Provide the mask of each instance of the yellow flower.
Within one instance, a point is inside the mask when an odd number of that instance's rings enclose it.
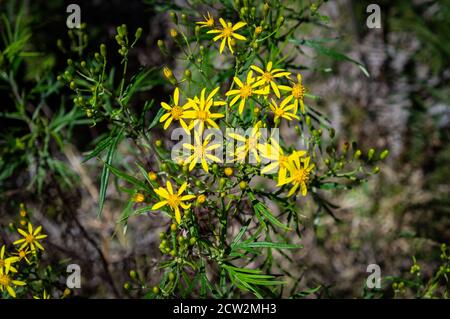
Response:
[[[235,31],[241,28],[247,24],[244,22],[239,22],[237,23],[233,26],[231,22],[226,22],[221,18],[220,17],[219,21],[222,26],[222,29],[214,29],[207,32],[212,34],[216,33],[220,33],[220,34],[214,37],[212,41],[218,41],[216,40],[222,39],[219,52],[222,53],[223,50],[226,42],[231,52],[234,53],[233,49],[232,48],[231,40],[234,38],[238,40],[246,40],[246,38],[245,37],[234,32]]]
[[[28,222],[28,233],[25,231],[19,228],[17,230],[24,238],[17,240],[12,244],[17,245],[21,245],[19,249],[20,250],[24,249],[25,247],[29,247],[33,253],[36,252],[36,248],[43,250],[44,250],[43,246],[38,241],[47,237],[47,235],[43,234],[39,235],[42,230],[42,226],[37,227],[33,232],[33,227],[30,222],[29,224]]]
[[[181,125],[188,134],[189,130],[187,123],[182,119],[185,118],[185,111],[191,107],[190,103],[186,103],[183,107],[179,105],[179,89],[175,88],[173,96],[173,105],[171,106],[165,102],[161,102],[161,106],[168,111],[160,119],[160,123],[165,121],[164,130],[168,128],[172,121],[179,121]]]
[[[283,150],[275,139],[271,138],[270,141],[272,143],[261,144],[257,147],[263,157],[270,160],[270,163],[261,170],[261,174],[266,174],[278,169],[278,184],[282,184],[286,181],[288,165],[289,161],[293,161],[294,158],[298,158],[303,156],[307,153],[304,151],[294,151],[289,155],[285,154]]]
[[[213,27],[215,22],[213,17],[211,16],[209,12],[207,12],[207,16],[203,15],[204,21],[200,21],[195,23],[201,25],[201,27],[199,28],[208,27],[210,28]]]
[[[202,194],[197,197],[197,201],[199,204],[203,204],[206,200],[207,199],[205,195],[203,194]]]
[[[214,97],[220,88],[218,87],[209,94],[207,98],[205,98],[206,93],[206,89],[201,90],[200,100],[198,97],[194,97],[194,99],[189,99],[188,105],[192,106],[193,110],[189,110],[184,113],[185,118],[193,119],[189,127],[191,129],[199,124],[199,132],[202,133],[204,129],[205,125],[211,127],[219,129],[219,126],[213,120],[224,117],[224,114],[218,113],[212,113],[210,109],[213,106],[225,105],[227,103],[220,101],[214,101]]]
[[[0,250],[0,268],[3,267],[5,267],[8,263],[10,266],[10,270],[13,272],[18,272],[16,271],[18,270],[11,266],[11,265],[16,262],[19,261],[17,257],[11,257],[5,258],[5,246],[4,244]]]
[[[315,165],[310,163],[310,156],[303,159],[297,158],[299,157],[294,157],[288,161],[288,165],[289,177],[281,183],[278,183],[278,187],[289,183],[293,185],[289,192],[287,196],[291,196],[300,188],[302,195],[306,197],[307,191],[307,184],[309,181],[309,176],[311,171]]]
[[[15,256],[16,256],[17,260],[20,261],[24,259],[29,264],[31,264],[31,262],[28,258],[28,257],[26,256],[30,254],[30,250],[28,248],[24,248],[26,249],[19,250],[15,253],[12,254]]]
[[[295,104],[287,105],[291,100],[293,96],[289,96],[281,102],[282,103],[278,106],[276,102],[272,99],[271,98],[271,102],[269,105],[270,108],[274,114],[274,120],[277,121],[280,117],[288,120],[297,119],[298,121],[299,117],[295,114]]]
[[[204,140],[202,144],[199,133],[196,130],[194,133],[194,140],[195,140],[193,145],[186,143],[183,144],[183,147],[192,151],[191,155],[185,159],[184,163],[187,164],[189,163],[189,171],[192,171],[197,163],[201,163],[202,167],[205,172],[209,172],[207,160],[220,163],[221,159],[209,153],[213,150],[221,147],[221,144],[208,145],[213,134],[208,135]]]
[[[149,172],[148,173],[148,177],[150,181],[155,181],[157,178],[157,174],[155,172],[151,171]]]
[[[233,175],[233,169],[230,167],[226,167],[224,170],[225,175],[229,177]]]
[[[9,273],[10,269],[10,265],[8,262],[5,267],[0,267],[0,291],[2,292],[6,289],[10,296],[14,298],[16,298],[16,294],[13,288],[13,286],[22,286],[26,285],[26,283],[22,281],[14,280]]]
[[[145,200],[145,196],[141,193],[137,193],[134,195],[132,200],[137,203],[140,203],[144,201]]]
[[[239,110],[239,114],[242,114],[246,100],[254,94],[262,95],[266,93],[262,90],[253,90],[259,85],[256,85],[255,80],[256,80],[253,76],[253,71],[249,71],[247,75],[246,83],[244,84],[238,77],[234,77],[234,81],[240,89],[229,90],[226,94],[226,96],[237,95],[230,101],[230,106],[233,106],[240,98]]]
[[[279,88],[275,80],[276,78],[285,77],[289,78],[290,72],[285,71],[282,69],[272,69],[273,64],[271,60],[267,65],[265,70],[263,70],[259,67],[255,65],[252,65],[251,68],[252,69],[260,74],[260,76],[258,76],[258,80],[256,84],[259,86],[262,85],[266,88],[267,94],[269,93],[269,87],[271,87],[277,97],[280,98],[280,93]]]
[[[158,194],[162,200],[154,205],[153,204],[152,210],[157,210],[167,205],[175,212],[175,218],[178,224],[181,222],[181,216],[180,207],[184,209],[188,209],[191,204],[186,204],[182,201],[188,201],[197,197],[194,195],[182,195],[185,190],[186,190],[187,186],[187,182],[183,183],[179,189],[177,193],[174,193],[171,182],[167,180],[166,185],[167,188],[160,187],[153,190]]]
[[[295,113],[297,112],[299,103],[301,107],[301,111],[304,115],[305,111],[304,100],[304,96],[307,90],[306,89],[302,84],[302,76],[299,74],[297,74],[297,83],[292,82],[292,86],[278,85],[279,89],[290,92],[292,97],[296,100],[294,101],[295,107]]]
[[[237,147],[234,155],[237,161],[243,162],[249,153],[251,152],[254,156],[257,162],[261,162],[258,152],[258,142],[261,135],[260,128],[262,125],[262,121],[258,121],[252,129],[248,138],[244,136],[234,133],[228,133],[228,136],[240,142]]]

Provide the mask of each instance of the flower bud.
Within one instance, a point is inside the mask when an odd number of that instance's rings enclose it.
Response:
[[[380,155],[380,160],[384,160],[389,154],[389,150],[387,149],[385,149],[385,151],[384,149]]]
[[[106,55],[106,46],[105,44],[101,44],[100,47],[100,53],[105,59]]]

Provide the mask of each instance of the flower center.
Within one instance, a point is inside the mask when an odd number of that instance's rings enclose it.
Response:
[[[227,28],[223,28],[222,34],[224,38],[225,37],[226,38],[231,36],[233,32],[233,31],[232,27],[225,27]]]
[[[35,239],[35,238],[32,234],[28,234],[25,238],[25,241],[28,243],[32,243]]]
[[[180,199],[178,195],[176,194],[170,194],[168,198],[167,197],[167,201],[170,207],[174,209],[179,206],[180,202]]]
[[[250,96],[252,93],[252,87],[249,85],[244,85],[240,90],[240,95],[242,98],[246,98]]]
[[[204,121],[208,119],[208,112],[203,110],[199,110],[198,112],[197,110],[197,118],[200,120]]]
[[[202,145],[198,145],[194,147],[194,156],[197,157],[201,158],[204,157],[204,149]]]
[[[171,114],[174,120],[179,120],[183,113],[183,112],[182,108],[178,106],[174,106],[171,110]]]
[[[279,108],[278,107],[275,111],[275,115],[279,117],[280,116],[282,116],[285,112],[283,109]]]
[[[261,76],[267,81],[265,82],[269,82],[273,81],[273,77],[271,73],[270,72],[266,72]]]
[[[303,99],[305,91],[305,88],[300,84],[295,84],[293,87],[292,91],[292,95],[297,99]]]
[[[296,183],[307,183],[309,179],[309,174],[306,170],[302,168],[302,169],[297,170],[297,171],[294,176],[294,179]]]
[[[26,255],[25,251],[21,250],[20,252],[19,250],[19,256],[20,258],[24,258]]]
[[[11,282],[11,278],[10,280],[9,276],[0,274],[0,285],[2,286],[6,286],[4,287],[10,286]]]
[[[209,18],[208,20],[207,18],[206,25],[209,27],[213,27],[214,25],[214,20],[213,18]]]

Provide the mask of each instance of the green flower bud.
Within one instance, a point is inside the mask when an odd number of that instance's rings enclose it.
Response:
[[[136,31],[135,34],[135,41],[139,39],[141,37],[143,30],[140,26]]]
[[[130,276],[132,279],[136,279],[137,278],[137,274],[136,271],[132,270],[130,272]]]
[[[245,181],[241,181],[239,184],[240,189],[243,190],[247,189],[248,185]]]
[[[155,294],[158,294],[160,290],[159,287],[155,286],[152,288],[152,292]]]
[[[390,150],[386,149],[382,151],[380,155],[380,160],[384,160],[389,155],[389,151]]]
[[[174,281],[175,279],[175,274],[172,272],[170,272],[168,276],[168,277],[170,281]]]
[[[169,13],[170,18],[173,23],[177,25],[178,23],[178,18],[175,12],[171,11]]]
[[[100,53],[105,59],[106,55],[106,46],[105,44],[101,44],[100,47]]]
[[[361,149],[360,151],[359,149],[355,151],[354,156],[355,159],[359,159],[360,158],[362,154]]]
[[[375,154],[375,151],[372,147],[368,152],[368,156],[367,154],[368,160],[371,160],[372,159],[374,154]]]

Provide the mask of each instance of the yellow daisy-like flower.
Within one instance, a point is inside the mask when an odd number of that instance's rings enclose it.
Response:
[[[292,97],[296,100],[294,101],[295,107],[295,113],[296,113],[298,109],[298,105],[300,104],[302,114],[305,114],[304,97],[304,96],[307,91],[307,89],[303,86],[302,81],[302,76],[299,74],[297,74],[297,83],[293,82],[292,81],[292,86],[278,85],[279,89],[290,92]]]
[[[17,230],[24,238],[17,240],[12,244],[17,245],[21,245],[19,249],[20,250],[25,249],[23,248],[29,247],[33,253],[36,252],[36,248],[41,249],[39,250],[44,250],[44,247],[39,243],[39,239],[40,241],[48,236],[44,234],[39,235],[42,230],[42,226],[37,227],[33,232],[33,227],[30,222],[29,224],[28,222],[28,233],[22,229],[18,228]]]
[[[265,87],[268,95],[271,87],[276,96],[280,99],[280,94],[279,87],[275,80],[276,78],[285,77],[289,78],[291,73],[286,71],[282,69],[272,69],[273,64],[271,60],[267,65],[265,70],[262,70],[259,66],[253,65],[250,67],[255,71],[261,75],[258,76],[258,80],[256,84],[259,86],[261,85]]]
[[[293,185],[289,192],[287,196],[291,196],[300,188],[302,195],[305,196],[307,195],[307,185],[309,181],[310,177],[310,171],[314,168],[315,164],[310,164],[310,157],[306,157],[301,159],[296,156],[288,161],[288,165],[289,177],[283,182],[278,184],[279,187],[285,184],[289,184],[289,183]]]
[[[16,269],[12,266],[11,265],[16,262],[19,261],[17,257],[9,257],[5,258],[5,246],[4,244],[0,250],[0,268],[3,267],[5,267],[8,263],[10,266],[11,273],[12,272],[17,272],[17,269]]]
[[[193,120],[190,125],[189,130],[198,125],[199,132],[202,133],[205,127],[206,126],[215,128],[219,130],[219,126],[213,121],[219,118],[222,118],[226,115],[219,113],[212,113],[210,109],[213,106],[218,106],[227,104],[221,101],[214,101],[214,97],[218,91],[220,87],[216,87],[205,99],[206,89],[202,89],[200,99],[198,97],[194,97],[194,99],[189,99],[188,103],[193,109],[185,112],[185,117]]]
[[[247,24],[244,22],[239,22],[234,25],[230,22],[226,22],[220,17],[219,21],[223,29],[214,29],[207,32],[211,34],[220,33],[220,34],[214,37],[212,41],[216,41],[222,39],[219,52],[221,53],[224,49],[226,42],[232,54],[234,52],[232,48],[231,42],[233,38],[239,40],[245,40],[247,39],[243,36],[234,32]]]
[[[281,102],[282,103],[278,106],[276,102],[272,99],[271,98],[271,102],[269,105],[270,108],[274,114],[274,120],[276,121],[280,118],[284,118],[290,121],[294,119],[299,119],[299,118],[295,113],[295,104],[287,105],[291,100],[293,96],[289,96]]]
[[[254,94],[261,95],[265,94],[264,90],[255,90],[258,86],[256,80],[253,76],[253,71],[249,71],[247,75],[246,83],[243,83],[238,77],[234,77],[234,81],[240,89],[229,90],[225,95],[228,96],[237,95],[230,101],[230,106],[233,106],[240,98],[239,110],[239,114],[242,114],[246,101],[249,98]]]
[[[13,288],[13,286],[23,286],[27,284],[24,281],[14,280],[9,273],[11,269],[9,262],[4,267],[0,267],[0,291],[2,292],[6,289],[10,296],[14,298],[16,298],[16,294]]]
[[[153,204],[152,210],[157,210],[167,205],[175,212],[175,218],[178,224],[181,222],[181,216],[180,207],[184,209],[188,209],[192,204],[187,204],[182,202],[196,198],[196,195],[182,195],[185,190],[186,190],[187,186],[187,182],[183,183],[179,189],[177,193],[174,193],[172,185],[169,180],[166,183],[166,188],[161,187],[154,189],[155,193],[159,195],[162,200],[154,205]]]
[[[189,163],[189,171],[192,171],[197,163],[201,163],[202,167],[205,172],[209,172],[207,160],[219,163],[223,161],[209,152],[222,146],[218,143],[216,144],[208,145],[213,134],[208,135],[202,143],[199,133],[196,130],[194,133],[194,140],[195,140],[193,145],[187,143],[183,144],[183,147],[192,151],[191,155],[185,159],[184,163],[187,164]]]
[[[207,12],[207,16],[203,15],[204,21],[200,21],[195,23],[202,26],[199,28],[207,27],[211,28],[213,27],[215,22],[213,17],[211,16],[209,12]]]
[[[15,255],[18,261],[24,260],[29,264],[31,264],[31,262],[28,258],[27,255],[29,255],[31,253],[29,249],[28,248],[24,248],[26,249],[19,250],[15,253],[13,253],[14,257]]]
[[[259,139],[261,135],[260,128],[262,125],[262,121],[258,121],[252,129],[248,138],[242,135],[235,133],[228,133],[228,136],[240,142],[238,147],[236,149],[234,156],[236,157],[236,161],[243,162],[249,153],[252,153],[257,162],[260,163],[261,161],[258,151]]]
[[[269,143],[257,145],[262,157],[270,160],[270,163],[261,170],[261,174],[267,174],[274,171],[278,170],[278,184],[282,184],[286,181],[288,169],[288,163],[293,161],[295,158],[299,158],[306,155],[306,151],[295,151],[290,154],[289,155],[285,154],[283,150],[275,139],[271,138]]]
[[[165,122],[164,129],[168,128],[172,121],[179,121],[181,125],[188,134],[189,130],[188,126],[184,120],[186,111],[191,108],[191,104],[187,103],[183,106],[179,106],[179,89],[175,88],[173,96],[173,106],[170,105],[165,102],[161,102],[161,106],[168,111],[160,118],[160,122]]]

